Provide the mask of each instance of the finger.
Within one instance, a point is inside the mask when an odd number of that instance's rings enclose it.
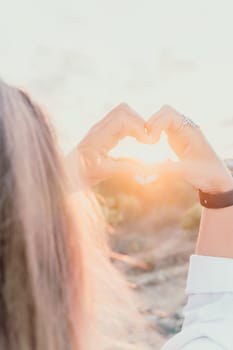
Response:
[[[152,138],[152,143],[157,143],[159,140],[161,136],[161,132],[162,133],[165,126],[165,114],[160,111],[158,112],[150,118],[149,122],[147,122],[145,126],[146,126],[147,132]]]
[[[127,136],[130,136],[136,138],[139,142],[146,143],[150,140],[150,136],[146,133],[145,126],[145,120],[134,110],[129,106],[127,104],[123,104],[122,108],[123,106],[121,117],[117,120],[117,124],[116,126],[120,131],[120,137],[123,138]]]
[[[126,104],[122,103],[107,114],[107,116],[95,126],[93,130],[96,136],[94,137],[98,138],[104,147],[105,150],[108,151],[115,147],[120,140],[128,136],[134,137],[139,141],[143,143],[149,143],[151,137],[146,134],[145,129],[145,123],[144,119],[139,116],[135,111]]]
[[[152,116],[146,124],[146,128],[148,129],[148,133],[153,136],[153,142],[157,142],[159,139],[163,130],[164,131],[168,134],[171,132],[177,131],[181,126],[184,118],[182,115],[169,106],[163,106],[158,112],[153,115]]]

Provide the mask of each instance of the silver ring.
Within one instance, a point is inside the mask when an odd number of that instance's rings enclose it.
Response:
[[[185,116],[183,116],[183,119],[182,124],[178,129],[177,131],[179,132],[181,131],[187,126],[194,128],[200,128],[200,126],[198,125],[189,118]]]

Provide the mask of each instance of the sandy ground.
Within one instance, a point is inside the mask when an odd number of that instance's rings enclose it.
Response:
[[[192,234],[181,229],[178,224],[170,225],[153,234],[143,232],[144,223],[137,223],[135,226],[130,228],[126,235],[125,228],[118,229],[117,236],[114,243],[114,249],[121,253],[127,254],[135,259],[127,263],[120,261],[115,261],[116,266],[125,274],[132,287],[143,302],[143,308],[141,312],[148,324],[147,334],[146,339],[151,349],[160,349],[161,345],[165,343],[167,339],[179,331],[183,321],[182,310],[186,300],[184,291],[188,267],[189,256],[193,252],[194,248],[195,240]]]

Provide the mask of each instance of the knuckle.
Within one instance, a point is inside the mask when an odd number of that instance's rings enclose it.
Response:
[[[129,105],[125,102],[121,102],[118,106],[119,109],[123,109],[124,110],[129,108]]]
[[[152,115],[150,119],[147,121],[146,126],[150,127],[154,125],[158,119],[158,115],[157,114],[153,114],[155,115]]]
[[[126,103],[122,103],[120,104],[113,109],[110,113],[110,117],[115,120],[117,117],[117,120],[124,120],[127,114],[126,114],[129,108],[129,107]]]
[[[114,110],[120,112],[127,112],[129,109],[129,105],[127,103],[123,102],[121,103],[117,106],[116,106]]]

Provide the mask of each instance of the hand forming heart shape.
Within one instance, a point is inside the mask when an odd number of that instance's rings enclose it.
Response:
[[[181,177],[195,187],[207,192],[214,192],[220,190],[225,190],[233,187],[232,182],[231,174],[209,144],[200,129],[195,127],[195,125],[183,125],[184,121],[184,116],[168,106],[163,107],[149,119],[147,123],[133,110],[127,104],[121,104],[107,114],[105,118],[91,128],[87,135],[81,142],[78,147],[79,155],[79,170],[88,185],[92,185],[97,183],[112,175],[119,173],[130,173],[136,175],[140,174],[141,170],[137,161],[129,160],[119,160],[109,157],[108,152],[122,139],[127,136],[132,136],[142,143],[151,144],[157,143],[163,130],[167,135],[169,144],[180,160],[179,162],[168,162],[161,164],[155,164],[150,170],[149,176],[160,175],[166,172],[171,172]]]
[[[121,104],[108,113],[102,120],[92,127],[86,136],[79,145],[79,150],[83,157],[83,162],[88,174],[88,182],[92,184],[98,183],[108,177],[118,173],[127,173],[136,174],[141,173],[140,165],[137,161],[128,159],[116,159],[109,156],[108,152],[116,146],[120,140],[128,136],[134,137],[139,142],[146,144],[151,143],[152,139],[145,131],[145,121],[133,110],[127,104]]]

